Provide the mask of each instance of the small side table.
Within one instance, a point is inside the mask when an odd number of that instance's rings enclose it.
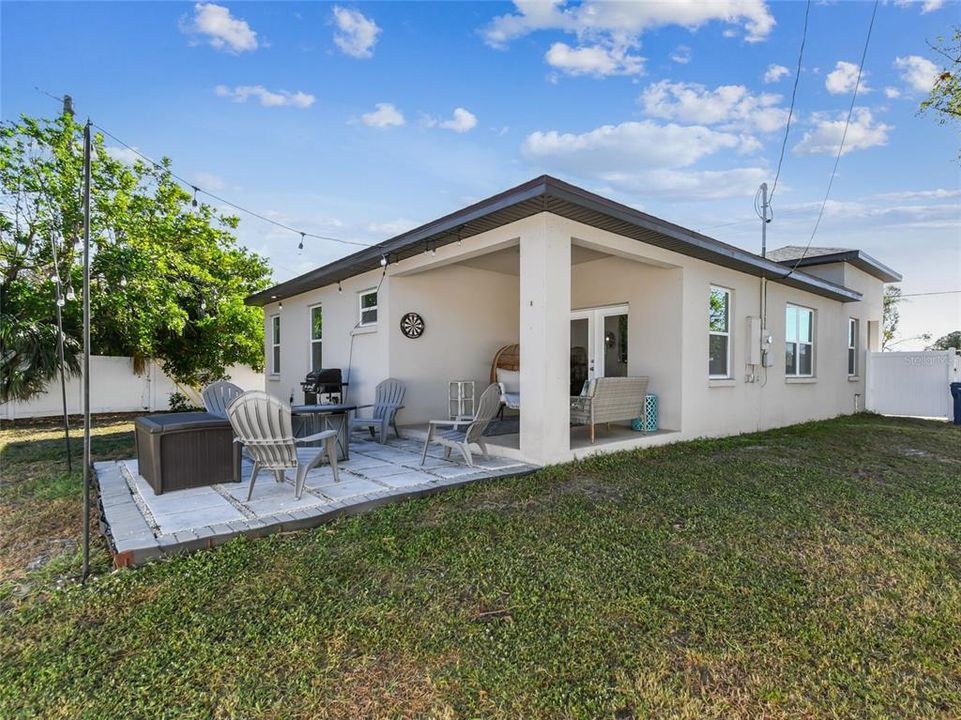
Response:
[[[356,406],[349,404],[313,404],[311,405],[297,405],[291,406],[291,412],[293,416],[303,416],[309,427],[308,434],[312,434],[325,430],[337,430],[337,445],[339,449],[339,460],[345,461],[349,460],[349,413],[356,410]]]
[[[449,416],[451,420],[456,420],[465,417],[473,417],[475,413],[475,382],[470,380],[456,380],[449,382]]]

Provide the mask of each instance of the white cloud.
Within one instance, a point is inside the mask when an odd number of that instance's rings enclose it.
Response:
[[[900,72],[901,79],[909,85],[912,90],[923,93],[929,93],[939,75],[939,69],[934,63],[927,59],[916,55],[895,58],[894,65]]]
[[[920,199],[945,199],[961,197],[961,189],[950,189],[938,188],[933,190],[905,191],[882,193],[877,194],[873,197],[883,200],[893,200],[898,201]]]
[[[791,75],[791,71],[786,66],[775,64],[770,64],[763,76],[763,82],[767,84],[779,82],[783,78]]]
[[[895,87],[888,86],[884,88],[884,93],[887,98],[892,99],[898,98],[901,94],[900,90]]]
[[[308,108],[314,104],[316,100],[315,96],[300,91],[294,92],[283,90],[271,91],[261,85],[254,85],[238,86],[231,88],[225,85],[216,85],[215,94],[220,97],[230,98],[236,102],[245,102],[252,97],[258,99],[261,105],[265,107],[276,107],[287,106],[299,108]]]
[[[197,3],[194,7],[194,14],[192,18],[182,18],[180,24],[181,31],[191,35],[204,36],[209,44],[216,49],[234,53],[256,50],[258,46],[257,34],[246,21],[232,16],[228,8],[211,3]]]
[[[217,175],[206,171],[199,171],[190,176],[191,181],[201,189],[215,192],[224,189],[226,185],[223,179]]]
[[[843,61],[838,61],[834,70],[827,75],[825,79],[825,86],[829,93],[834,94],[844,94],[853,92],[857,83],[859,65]],[[859,88],[859,93],[865,93],[870,91],[865,81],[867,74],[865,70],[861,75],[861,82]]]
[[[923,14],[935,11],[941,8],[944,4],[945,0],[895,0],[895,4],[898,6],[905,7],[912,5],[920,4],[922,14]]]
[[[461,107],[454,108],[451,119],[445,120],[439,120],[429,117],[425,118],[424,122],[427,127],[436,127],[451,130],[457,133],[464,133],[474,128],[477,123],[477,119],[475,115],[466,109]]]
[[[559,30],[576,34],[579,38],[606,37],[623,42],[653,28],[670,25],[679,25],[693,30],[710,21],[718,21],[743,27],[749,42],[763,40],[776,23],[764,0],[717,0],[710,2],[695,0],[678,0],[674,2],[604,2],[596,0],[585,0],[578,4],[568,5],[565,0],[515,0],[516,12],[495,17],[483,31],[483,35],[488,44],[502,48],[512,40],[540,30]]]
[[[688,64],[691,60],[692,54],[692,49],[686,45],[679,45],[670,56],[670,59],[674,62],[684,65]]]
[[[370,223],[366,226],[368,232],[377,236],[383,236],[392,237],[400,234],[417,226],[418,222],[404,218],[399,218],[394,220],[378,223]]]
[[[356,10],[334,6],[333,11],[333,20],[337,30],[334,36],[334,42],[345,54],[357,58],[369,58],[373,56],[373,49],[382,30],[374,21]]]
[[[647,114],[656,117],[706,125],[722,124],[725,129],[750,129],[770,133],[784,126],[789,113],[776,105],[781,99],[779,95],[767,94],[753,95],[746,87],[738,85],[720,86],[711,90],[700,84],[679,82],[675,83],[665,80],[651,85],[642,93],[640,100]]]
[[[801,154],[837,154],[844,130],[846,114],[842,114],[833,119],[823,114],[815,114],[813,118],[814,128],[806,132],[799,143],[794,148],[794,152]],[[870,110],[866,108],[860,107],[855,109],[844,142],[843,155],[856,150],[886,144],[891,126],[875,121]]]
[[[392,126],[403,126],[406,122],[403,114],[392,103],[376,103],[375,110],[362,115],[361,120],[365,125],[381,129],[385,129]]]
[[[572,47],[562,42],[554,42],[545,55],[545,59],[548,64],[571,76],[587,75],[595,77],[603,77],[615,75],[634,75],[643,73],[644,58],[630,53],[630,45],[596,45]]]
[[[138,154],[137,148],[133,148],[113,146],[105,146],[104,150],[108,156],[115,160],[131,165],[142,159]]]
[[[699,126],[683,126],[675,124],[661,124],[648,120],[603,126],[581,134],[537,131],[528,135],[522,146],[523,157],[541,170],[597,181],[627,192],[662,194],[681,198],[700,197],[724,197],[752,193],[765,174],[760,168],[739,168],[705,171],[687,169],[703,158],[728,150],[739,151],[756,148],[754,139]]]
[[[668,169],[644,170],[631,173],[610,173],[603,178],[608,184],[622,191],[647,195],[661,195],[668,196],[681,200],[705,200],[752,196],[756,191],[759,184],[769,177],[768,171],[759,167],[745,167],[713,171],[678,170]]]

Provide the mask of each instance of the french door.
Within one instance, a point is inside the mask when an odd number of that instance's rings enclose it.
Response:
[[[570,387],[571,395],[579,395],[586,381],[599,377],[622,377],[628,375],[628,305],[618,305],[573,311],[570,322],[571,380]]]

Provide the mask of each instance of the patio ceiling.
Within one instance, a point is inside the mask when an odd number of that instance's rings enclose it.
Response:
[[[491,230],[542,212],[550,212],[562,217],[639,241],[824,296],[842,302],[859,301],[862,294],[798,270],[793,272],[781,264],[674,224],[549,176],[544,175],[390,239],[248,297],[246,303],[261,306],[318,288],[334,284],[363,273],[380,268],[384,256],[392,263],[420,254],[429,246],[435,248]]]

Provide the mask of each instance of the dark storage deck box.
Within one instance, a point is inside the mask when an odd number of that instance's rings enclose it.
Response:
[[[233,442],[234,435],[228,420],[203,412],[190,412],[145,416],[135,419],[135,428],[139,473],[152,487],[157,495],[174,490],[236,481],[240,480],[241,445]]]

